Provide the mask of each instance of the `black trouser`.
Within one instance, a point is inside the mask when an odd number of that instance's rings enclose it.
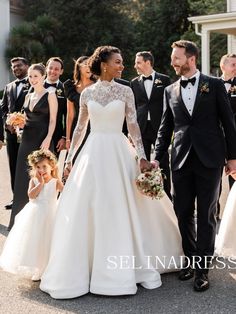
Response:
[[[17,156],[18,155],[19,143],[17,143],[17,138],[16,134],[11,134],[11,133],[7,131],[6,134],[6,145],[8,158],[10,173],[11,184],[12,192],[14,193],[15,174],[16,170]]]
[[[206,168],[199,159],[193,149],[191,149],[187,159],[181,169],[172,172],[173,186],[174,190],[173,197],[174,208],[177,216],[182,239],[183,251],[193,264],[195,255],[196,257],[195,262],[200,259],[200,263],[196,263],[192,266],[197,268],[198,272],[208,273],[209,262],[205,266],[205,259],[209,256],[210,260],[213,255],[214,251],[216,224],[216,217],[217,203],[219,195],[219,190],[221,178],[222,167],[216,168]],[[194,215],[195,205],[195,198],[197,201],[197,233],[195,227]]]

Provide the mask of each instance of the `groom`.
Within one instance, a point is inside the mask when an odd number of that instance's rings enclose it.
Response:
[[[203,291],[209,288],[208,272],[214,251],[216,221],[215,217],[220,184],[222,167],[225,165],[226,174],[234,174],[236,170],[236,131],[228,98],[224,85],[219,79],[207,76],[200,73],[196,66],[198,55],[198,48],[192,41],[180,40],[172,44],[171,64],[177,75],[182,76],[179,80],[165,89],[164,98],[164,110],[156,144],[156,158],[158,162],[166,152],[173,138],[171,157],[172,175],[174,192],[173,196],[174,208],[178,219],[182,240],[183,249],[186,257],[186,264],[179,274],[179,280],[187,280],[193,277],[195,272],[194,291]],[[196,233],[194,220],[195,200],[197,201],[197,231]]]

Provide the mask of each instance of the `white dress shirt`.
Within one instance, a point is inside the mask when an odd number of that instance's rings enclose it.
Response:
[[[17,87],[17,97],[18,97],[23,87],[26,83],[23,83],[21,81]],[[24,78],[20,80],[17,81],[27,80],[27,77]]]
[[[231,84],[229,83],[224,83],[227,93],[228,93],[231,87]],[[224,80],[226,79],[222,76],[221,79]],[[233,78],[232,79],[233,81]]]
[[[152,80],[147,79],[147,80],[144,81],[144,85],[145,89],[148,99],[150,99],[151,94],[153,86],[155,76],[155,72],[154,70],[151,74],[152,78]],[[148,120],[150,120],[150,113],[148,110]],[[141,76],[144,77],[144,75]]]
[[[182,99],[190,115],[192,115],[193,110],[198,88],[199,83],[200,73],[198,69],[197,71],[192,77],[188,78],[181,76],[181,80],[186,80],[196,77],[196,80],[194,85],[193,85],[190,83],[189,82],[185,88],[181,86],[181,91]]]

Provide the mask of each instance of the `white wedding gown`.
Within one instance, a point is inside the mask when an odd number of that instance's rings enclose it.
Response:
[[[38,197],[29,201],[16,217],[14,225],[7,238],[0,259],[0,265],[5,271],[35,280],[39,280],[48,262],[49,256],[51,239],[52,233],[56,210],[56,205],[58,192],[56,189],[57,179],[53,178],[44,185]],[[34,177],[35,185],[39,181]]]
[[[232,187],[228,196],[225,208],[223,214],[218,234],[216,238],[216,243],[215,254],[219,256],[236,258],[236,229],[235,225],[236,219],[236,183],[234,183]]]
[[[139,172],[138,164],[135,158],[138,153],[141,158],[144,154],[139,128],[136,121],[136,113],[133,94],[130,88],[114,82],[99,81],[84,90],[81,95],[79,120],[73,136],[71,148],[68,157],[68,161],[72,160],[73,154],[82,141],[87,127],[88,118],[90,120],[91,132],[82,150],[76,160],[59,201],[59,205],[56,218],[49,262],[41,280],[40,289],[48,293],[54,298],[74,298],[90,292],[97,294],[110,295],[136,294],[138,283],[147,288],[152,289],[161,286],[160,273],[177,270],[170,261],[172,257],[177,264],[182,254],[181,239],[172,205],[167,196],[160,200],[153,200],[139,193],[135,184],[135,179]],[[128,128],[137,149],[137,153],[122,132],[124,117],[126,117]],[[159,258],[161,262],[156,262]]]

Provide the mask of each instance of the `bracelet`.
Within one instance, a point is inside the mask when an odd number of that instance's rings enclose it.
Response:
[[[70,139],[66,139],[66,142],[70,142]]]

